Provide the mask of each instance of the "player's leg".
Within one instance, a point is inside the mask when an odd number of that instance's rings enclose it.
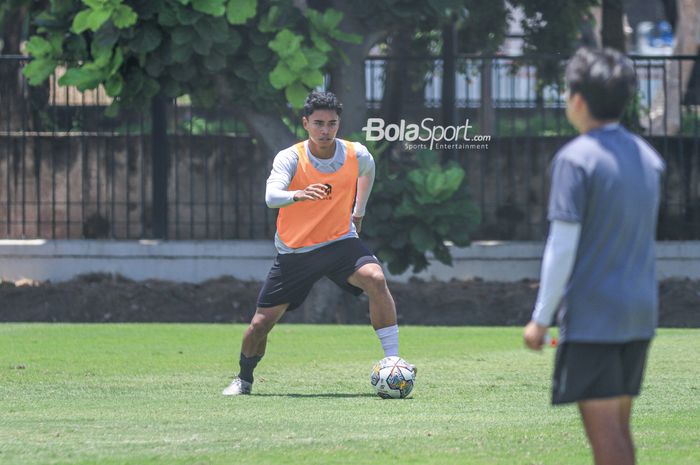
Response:
[[[250,394],[254,380],[253,373],[265,353],[268,334],[286,311],[290,311],[297,307],[303,302],[314,282],[321,276],[320,272],[315,272],[307,254],[291,255],[283,256],[278,255],[259,294],[256,311],[243,337],[239,362],[240,372],[223,392],[224,395]]]
[[[242,342],[239,363],[240,371],[227,388],[223,390],[223,395],[232,396],[251,393],[254,379],[253,372],[262,358],[265,352],[267,341],[267,336],[277,322],[288,308],[289,304],[282,304],[272,307],[258,307],[249,325],[244,334]]]
[[[634,463],[636,460],[636,453],[631,430],[631,415],[633,400],[633,396],[624,396],[620,398],[620,421],[623,431],[623,435],[627,444],[628,449]]]
[[[267,336],[277,322],[285,312],[289,304],[282,304],[272,307],[264,308],[258,307],[243,337],[239,362],[240,370],[238,374],[226,389],[224,389],[223,394],[228,396],[232,396],[251,393],[254,379],[253,372],[264,355],[267,341]]]
[[[347,280],[350,284],[363,290],[369,298],[370,318],[372,325],[375,330],[392,326],[397,324],[397,320],[395,304],[392,296],[388,288],[384,274],[381,266],[375,263],[367,263],[354,272]]]
[[[354,295],[360,295],[363,291],[368,295],[369,301],[371,323],[381,343],[385,356],[397,356],[399,343],[396,310],[393,298],[390,293],[381,267],[377,259],[358,237],[339,241],[326,247],[324,253],[318,257],[324,264],[324,273],[342,289]]]
[[[624,420],[624,412],[629,401],[624,396],[605,399],[594,399],[577,402],[579,407],[587,436],[593,451],[595,465],[634,465],[635,460],[633,451],[628,440],[629,429]]]
[[[241,347],[241,354],[247,357],[261,357],[264,355],[267,341],[267,336],[274,326],[282,316],[290,304],[282,304],[268,308],[257,308],[249,326],[245,331]]]
[[[627,445],[634,462],[636,454],[631,428],[631,415],[634,397],[640,394],[650,344],[649,340],[631,341],[622,347],[623,367],[623,374],[624,394],[621,398],[620,411],[620,422]]]
[[[393,298],[388,288],[384,274],[380,265],[376,263],[366,263],[356,270],[347,280],[349,284],[363,290],[368,296],[369,301],[370,319],[372,325],[384,351],[385,356],[399,356],[399,342],[396,310]]]

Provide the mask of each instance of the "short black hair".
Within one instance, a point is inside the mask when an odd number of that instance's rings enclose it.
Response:
[[[321,109],[326,109],[335,111],[340,116],[342,112],[343,106],[337,98],[334,93],[326,91],[318,92],[320,91],[312,91],[307,97],[304,104],[302,114],[307,117],[311,115],[315,111]]]
[[[619,119],[622,115],[628,102],[637,90],[637,80],[635,71],[631,60],[619,51],[610,48],[598,49],[583,47],[576,52],[567,65],[565,74],[566,82],[570,95],[579,93],[587,103],[591,115],[594,119],[601,120]]]

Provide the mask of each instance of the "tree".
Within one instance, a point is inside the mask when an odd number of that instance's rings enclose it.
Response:
[[[596,0],[561,0],[554,9],[550,0],[512,0],[512,5],[523,8],[524,16],[522,22],[525,44],[524,50],[526,55],[539,55],[549,59],[538,59],[531,63],[537,67],[538,77],[537,89],[538,99],[541,103],[543,88],[548,85],[560,85],[562,78],[561,60],[570,56],[575,50],[582,35],[582,29],[586,21],[591,8],[600,2]]]
[[[30,39],[28,48],[34,59],[24,70],[32,84],[43,82],[59,64],[66,64],[68,70],[58,83],[86,90],[102,85],[113,101],[109,111],[115,114],[121,106],[146,105],[158,97],[166,100],[188,94],[196,104],[209,105],[215,102],[226,102],[234,107],[266,153],[274,154],[282,147],[292,145],[295,137],[281,118],[300,106],[309,90],[322,84],[327,73],[331,78],[331,88],[345,104],[343,132],[347,134],[360,130],[366,121],[364,60],[370,48],[382,39],[394,47],[439,53],[441,29],[454,24],[459,49],[468,52],[496,50],[505,34],[508,16],[504,0],[487,6],[477,0],[359,0],[351,2],[339,0],[155,0],[147,2],[132,0],[52,0],[50,8],[36,19],[39,33]],[[514,0],[514,4],[523,6],[526,16],[526,30],[529,51],[568,50],[575,39],[582,14],[594,0],[582,1],[567,0],[562,8],[552,9],[547,0]],[[406,98],[399,93],[399,104]]]
[[[365,120],[364,59],[370,47],[385,34],[390,25],[402,20],[411,24],[424,24],[432,18],[446,17],[462,3],[458,0],[421,2],[401,1],[364,2],[363,8],[340,1],[324,2],[233,0],[157,0],[150,2],[123,0],[54,0],[49,10],[38,17],[39,33],[30,39],[28,48],[34,59],[24,70],[32,85],[43,82],[59,64],[67,64],[67,71],[58,83],[77,87],[81,91],[102,85],[113,101],[108,111],[115,113],[123,106],[143,105],[159,99],[190,95],[195,103],[207,106],[220,99],[235,104],[238,114],[268,153],[274,153],[281,147],[291,145],[295,137],[279,116],[289,114],[288,107],[299,108],[310,89],[322,84],[327,71],[332,75],[332,87],[346,105],[343,127],[346,132],[361,128]],[[154,191],[154,199],[163,197]]]
[[[2,41],[2,54],[20,54],[20,43],[22,36],[22,29],[26,24],[26,20],[31,2],[24,0],[9,0],[0,5],[0,38]]]
[[[366,121],[366,94],[364,61],[371,47],[382,41],[393,43],[393,53],[406,56],[410,50],[412,54],[421,54],[425,45],[417,47],[416,35],[417,31],[440,29],[456,11],[461,11],[470,0],[432,0],[421,2],[406,0],[361,0],[350,2],[340,0],[314,1],[314,5],[336,9],[344,13],[341,27],[350,33],[363,36],[363,41],[359,44],[342,47],[342,54],[348,59],[337,62],[331,66],[331,88],[348,107],[348,114],[343,117],[343,130],[347,133],[353,133],[361,130]],[[395,112],[402,101],[402,91],[391,105]],[[388,86],[385,93],[391,94],[395,87]],[[395,82],[400,86],[408,82],[404,79]],[[386,76],[389,82],[393,81],[391,73]],[[400,68],[403,63],[397,62],[396,67]],[[425,24],[431,24],[431,28],[426,28]]]
[[[278,115],[273,124],[269,116],[286,112],[287,103],[298,109],[309,90],[323,83],[323,70],[336,58],[331,53],[335,40],[358,41],[359,37],[342,33],[337,26],[343,15],[334,9],[321,13],[313,9],[300,10],[290,1],[224,0],[157,0],[146,2],[126,0],[52,0],[50,10],[37,17],[40,32],[29,40],[28,49],[34,59],[24,70],[32,85],[43,82],[60,63],[66,63],[68,69],[58,83],[76,87],[82,91],[102,85],[113,101],[108,112],[115,114],[121,106],[147,105],[158,93],[169,99],[189,94],[195,103],[207,106],[223,97],[235,103],[255,134],[266,124],[266,131],[283,124]],[[268,138],[259,138],[259,142],[265,144]],[[274,143],[280,137],[272,137]]]

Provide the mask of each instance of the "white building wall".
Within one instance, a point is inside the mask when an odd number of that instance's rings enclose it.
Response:
[[[117,273],[134,280],[157,279],[187,282],[199,282],[225,275],[230,275],[242,280],[264,280],[271,265],[276,251],[270,241],[184,241],[164,242],[154,241],[24,240],[0,240],[0,279],[13,281],[23,278],[38,280],[65,281],[83,273],[100,272]],[[405,282],[413,276],[428,280],[442,280],[479,278],[496,281],[517,281],[523,279],[538,279],[543,242],[475,242],[468,248],[452,248],[454,264],[450,267],[431,259],[431,267],[416,275],[407,273],[397,276],[389,276],[390,280]],[[658,274],[661,279],[671,277],[700,279],[700,242],[660,242],[657,246]]]

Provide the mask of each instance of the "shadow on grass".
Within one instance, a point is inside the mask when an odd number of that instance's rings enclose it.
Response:
[[[352,398],[375,397],[379,397],[374,394],[368,393],[363,394],[355,393],[334,393],[312,394],[288,393],[274,394],[266,393],[258,394],[260,393],[255,393],[250,396],[257,397],[278,397],[301,398]]]

